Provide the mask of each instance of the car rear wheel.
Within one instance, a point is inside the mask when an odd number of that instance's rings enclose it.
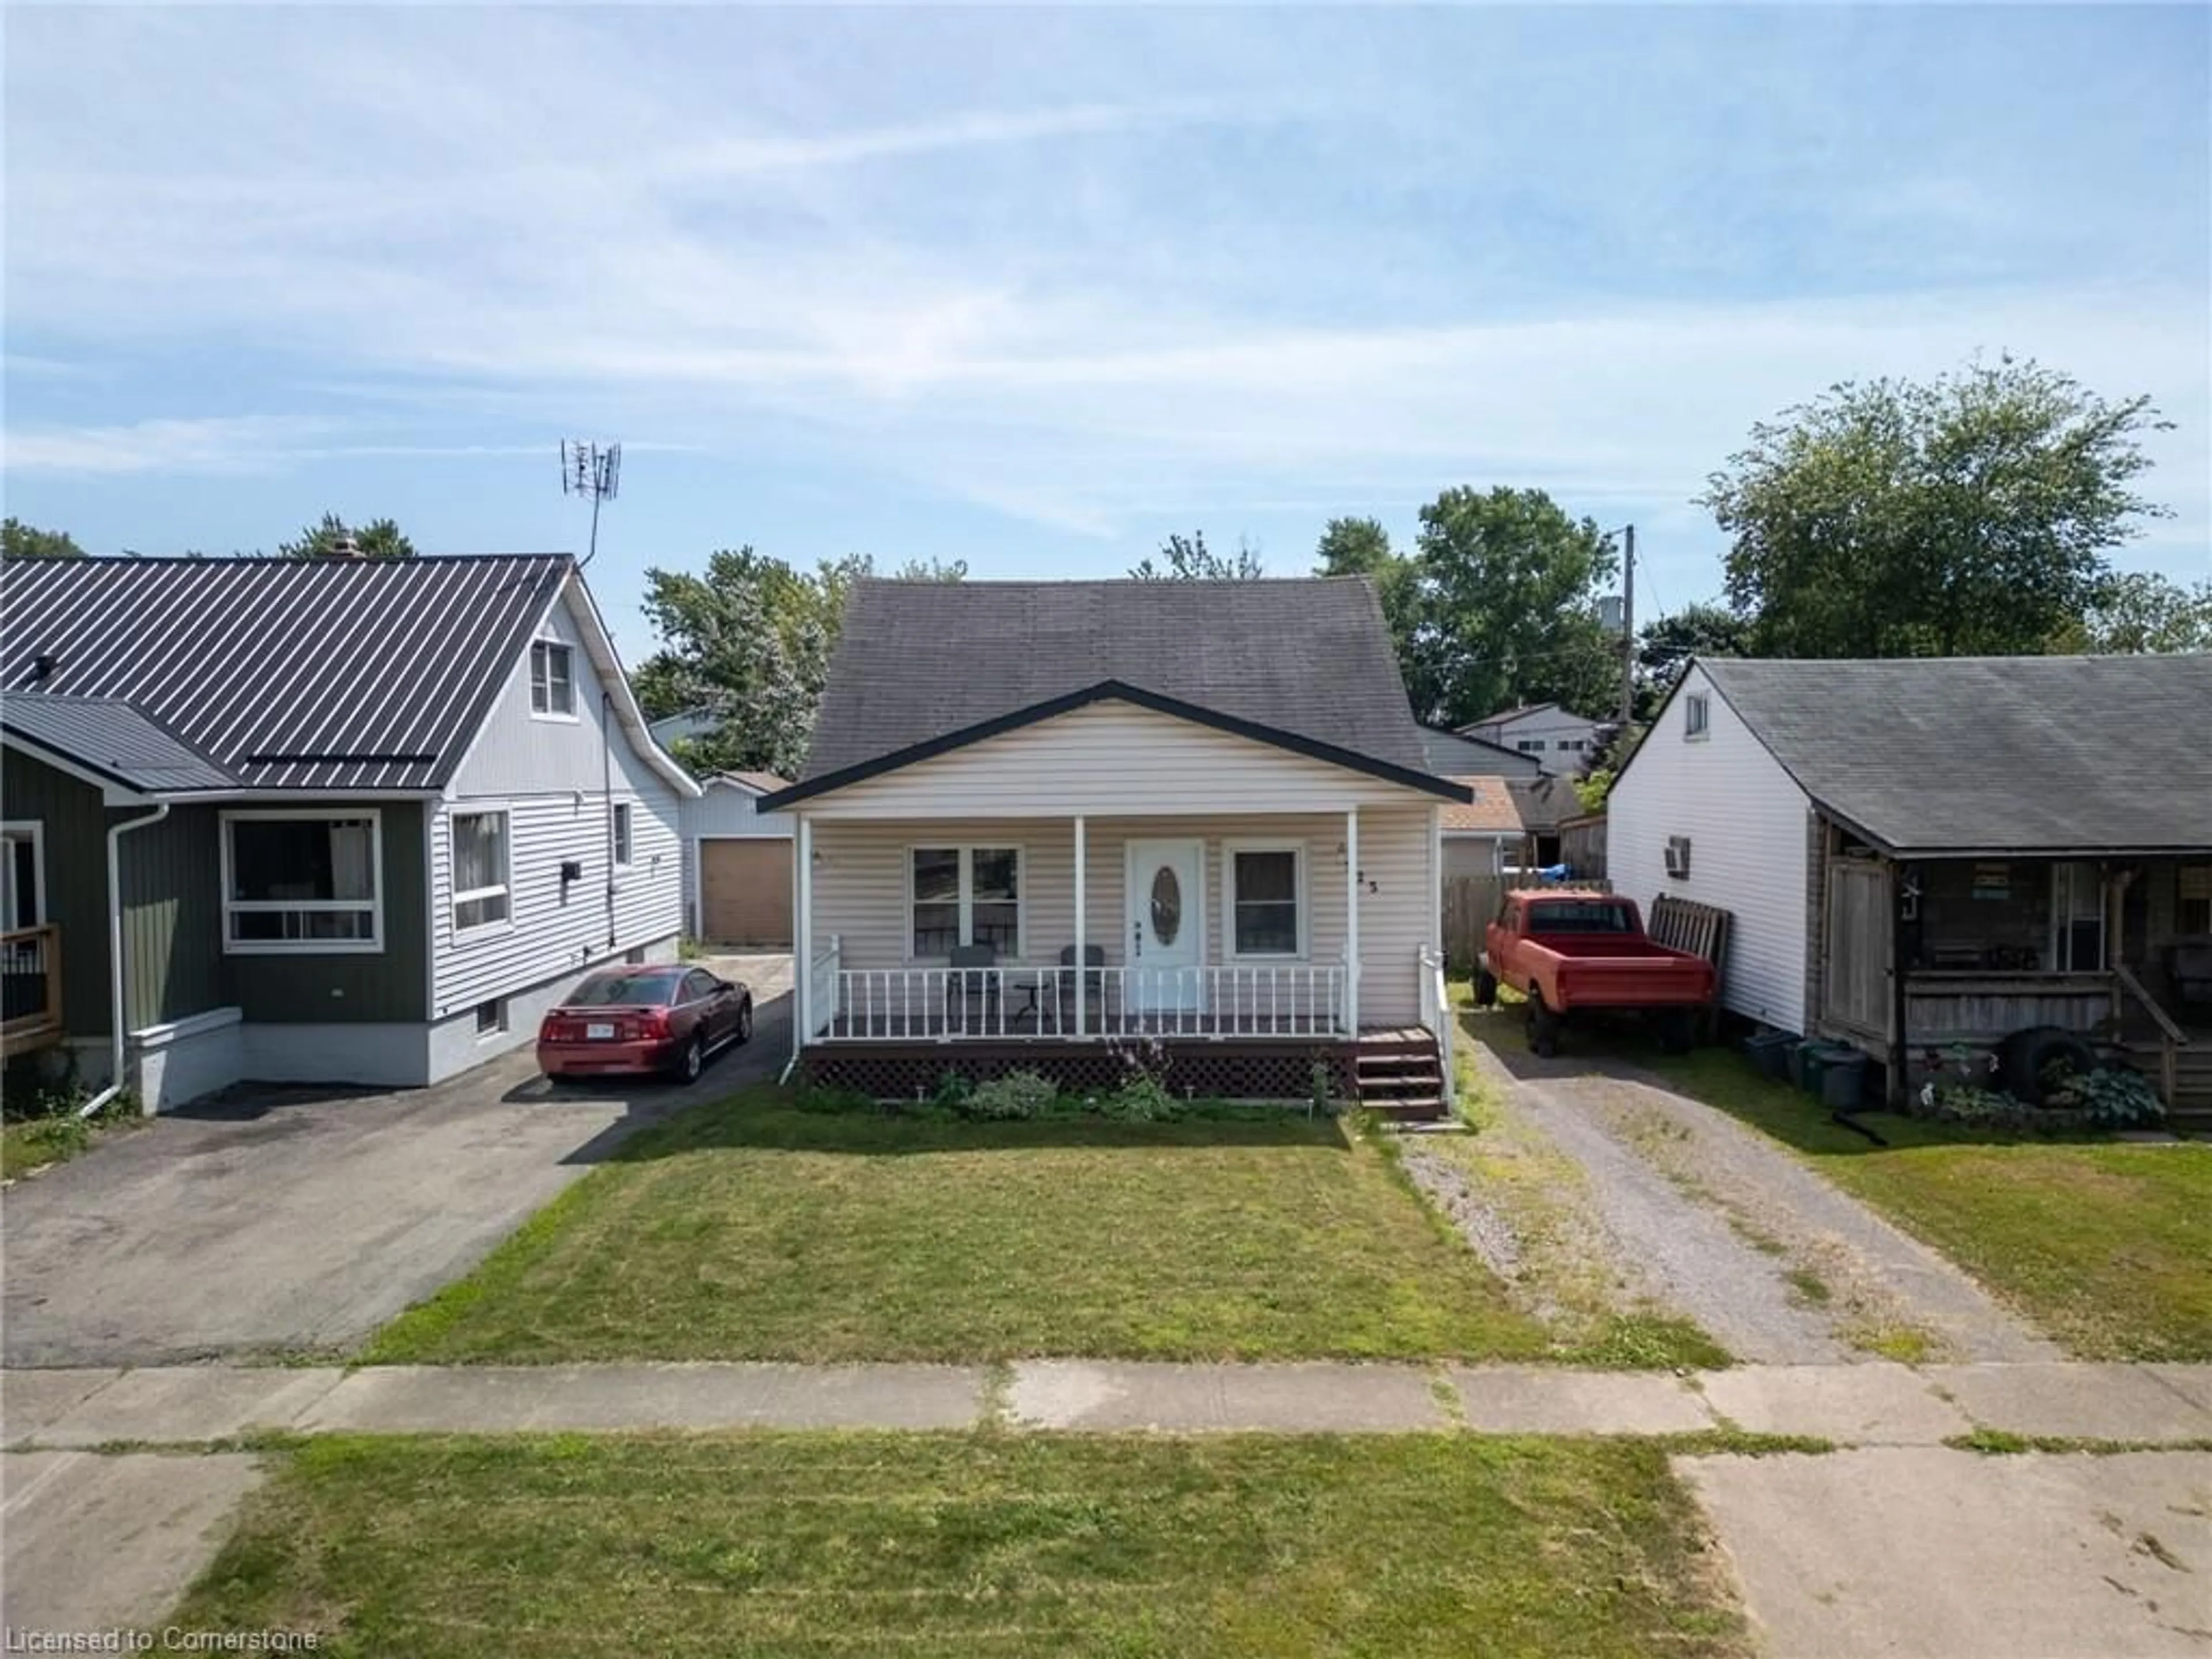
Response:
[[[734,1042],[740,1045],[749,1042],[752,1035],[754,1021],[753,1006],[748,998],[742,1003],[734,1031]]]
[[[702,1074],[704,1064],[704,1048],[701,1037],[695,1034],[685,1045],[679,1057],[677,1068],[678,1076],[686,1083],[696,1081]]]

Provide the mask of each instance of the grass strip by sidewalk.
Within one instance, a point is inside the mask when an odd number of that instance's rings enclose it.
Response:
[[[1193,1359],[1543,1358],[1548,1337],[1353,1127],[1270,1109],[1145,1125],[1085,1118],[991,1124],[809,1109],[792,1093],[765,1086],[690,1112],[639,1138],[537,1215],[471,1275],[387,1326],[363,1356],[374,1363],[557,1362],[635,1358],[988,1361],[1036,1354]]]
[[[320,1439],[291,1454],[171,1622],[191,1629],[315,1629],[337,1638],[324,1651],[436,1658],[544,1653],[935,1656],[1735,1656],[1748,1645],[1689,1498],[1655,1443],[1429,1436],[1091,1439],[984,1435]]]

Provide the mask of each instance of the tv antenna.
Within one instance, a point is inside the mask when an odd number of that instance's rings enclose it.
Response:
[[[621,455],[620,442],[605,444],[582,440],[563,440],[561,447],[563,495],[588,496],[592,505],[589,546],[583,565],[587,567],[596,552],[596,540],[601,502],[613,499],[618,495]]]

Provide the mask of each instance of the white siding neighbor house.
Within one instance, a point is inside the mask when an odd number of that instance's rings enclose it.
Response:
[[[1604,723],[1580,716],[1552,702],[1510,708],[1458,728],[1461,734],[1533,757],[1547,774],[1572,776],[1584,767],[1596,747]]]
[[[770,772],[723,773],[702,780],[702,793],[681,809],[684,848],[684,912],[691,937],[720,945],[752,948],[788,949],[793,941],[793,821],[788,814],[759,811],[761,797],[787,787],[788,781]]]
[[[574,561],[563,556],[403,559],[100,559],[9,561],[0,579],[9,629],[0,655],[9,872],[0,1050],[73,1055],[88,1080],[132,1088],[149,1111],[181,1103],[242,1079],[407,1087],[434,1082],[533,1039],[538,1017],[596,963],[672,957],[683,926],[679,805],[699,789],[652,740]]]
[[[1615,888],[1643,902],[1669,892],[1732,912],[1723,997],[1729,1008],[1784,1030],[1851,1044],[1880,1063],[1893,1103],[1917,1091],[1961,1048],[1988,1054],[2014,1094],[2037,1101],[2047,1071],[2118,1060],[2149,1077],[2177,1121],[2212,1121],[2212,653],[2118,657],[1692,661],[1612,790],[1607,815],[1608,872]]]
[[[1607,802],[1607,871],[1613,890],[1637,901],[1648,915],[1654,899],[1664,894],[1723,908],[1734,915],[1722,994],[1723,1006],[1754,1020],[1802,1035],[1805,1021],[1806,883],[1811,805],[1804,792],[1716,689],[1705,665],[1692,662],[1611,791]]]
[[[1429,771],[1371,587],[1357,580],[1235,582],[858,583],[852,593],[804,777],[759,803],[796,823],[797,1060],[819,1079],[902,1098],[957,1068],[982,1076],[1032,1066],[1073,1087],[1111,1086],[1128,1044],[1159,1045],[1179,1090],[1250,1097],[1304,1097],[1317,1062],[1377,1109],[1414,1116],[1442,1110],[1448,1073],[1438,914],[1443,811],[1472,792]],[[946,641],[997,641],[981,657]]]

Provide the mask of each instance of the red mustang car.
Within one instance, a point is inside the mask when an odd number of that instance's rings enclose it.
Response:
[[[581,981],[562,1005],[544,1016],[535,1050],[542,1071],[550,1077],[662,1071],[686,1082],[698,1078],[708,1057],[726,1046],[746,1042],[753,1030],[754,1010],[749,988],[697,969],[672,964],[602,969]]]

